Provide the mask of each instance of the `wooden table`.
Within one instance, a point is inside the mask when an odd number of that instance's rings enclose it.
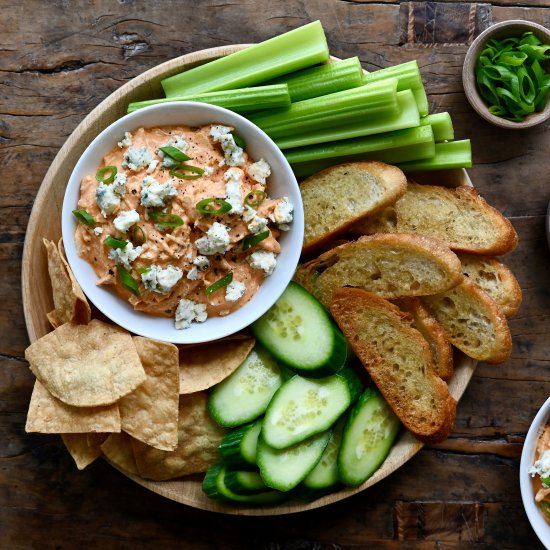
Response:
[[[507,548],[541,548],[527,520],[520,499],[518,476],[521,447],[531,419],[550,393],[550,268],[550,261],[545,235],[545,214],[550,195],[550,125],[519,133],[499,131],[479,118],[466,102],[461,83],[462,62],[470,41],[491,23],[509,19],[528,19],[550,27],[549,0],[500,0],[493,5],[455,2],[414,2],[318,0],[165,1],[123,0],[70,1],[0,0],[0,155],[2,168],[0,191],[0,297],[0,548],[175,548],[408,548],[412,549]],[[518,249],[504,258],[521,282],[525,300],[519,313],[511,322],[515,345],[510,360],[500,367],[480,364],[459,406],[453,434],[445,443],[426,448],[394,474],[368,491],[322,509],[286,517],[249,518],[215,515],[174,503],[138,487],[101,460],[79,473],[58,437],[24,433],[26,411],[34,379],[23,358],[28,342],[20,299],[19,275],[26,224],[39,186],[58,149],[85,115],[115,89],[143,71],[177,55],[212,46],[260,41],[315,19],[322,19],[333,55],[343,57],[358,55],[368,71],[417,58],[425,80],[432,112],[451,111],[458,139],[472,138],[475,166],[468,172],[481,194],[511,219],[521,239]]]

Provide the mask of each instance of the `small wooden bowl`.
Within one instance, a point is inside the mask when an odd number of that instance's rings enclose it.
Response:
[[[520,36],[525,32],[533,32],[544,44],[550,44],[550,31],[541,25],[529,21],[519,20],[511,20],[495,24],[481,33],[473,42],[466,55],[463,67],[462,80],[467,99],[476,112],[487,121],[502,128],[515,130],[519,130],[533,127],[547,120],[550,116],[550,100],[544,110],[538,113],[533,113],[526,116],[523,122],[513,122],[492,114],[488,111],[488,107],[484,100],[479,93],[476,85],[475,70],[476,61],[488,41],[494,38],[499,39]],[[548,62],[543,64],[548,71]]]

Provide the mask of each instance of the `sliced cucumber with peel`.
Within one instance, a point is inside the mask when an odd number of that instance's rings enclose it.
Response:
[[[345,485],[354,486],[362,484],[375,472],[384,461],[389,453],[401,425],[398,418],[376,388],[371,387],[366,389],[352,410],[344,428],[338,459],[338,467],[340,474],[340,479]]]
[[[260,346],[256,345],[242,364],[231,375],[216,386],[209,395],[208,409],[211,416],[219,425],[227,427],[236,427],[256,419],[264,413],[272,397],[283,381],[282,374],[276,361],[271,354]]]
[[[226,487],[230,490],[237,494],[245,495],[246,494],[255,494],[269,490],[258,472],[235,470],[226,470],[224,481]]]
[[[345,338],[322,304],[302,287],[295,282],[291,282],[283,294],[271,308],[251,326],[252,331],[259,342],[273,354],[276,359],[303,376],[316,377],[326,376],[336,372],[346,363],[348,348]]]
[[[361,391],[361,383],[355,373],[350,369],[346,367],[337,374],[320,379],[314,378],[305,378],[297,375],[283,384],[274,396],[267,409],[262,426],[262,436],[266,443],[277,449],[283,449],[302,441],[311,436],[329,429],[357,398]]]
[[[261,429],[263,419],[259,419],[253,423],[234,429],[225,435],[220,444],[219,449],[220,455],[224,463],[232,467],[243,468],[249,469],[256,466],[256,452],[258,439]]]
[[[257,461],[261,476],[267,486],[286,492],[297,486],[319,462],[324,450],[330,439],[331,431],[327,430],[295,445],[284,449],[276,449],[267,444],[261,436],[258,442]]]

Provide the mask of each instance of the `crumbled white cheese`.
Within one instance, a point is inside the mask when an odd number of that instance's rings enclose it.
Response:
[[[187,279],[192,280],[194,280],[193,281],[198,279],[198,275],[199,271],[196,265],[189,270],[189,271],[187,275]]]
[[[215,170],[215,168],[210,166],[206,166],[202,169],[204,170],[204,175],[209,176],[213,174]]]
[[[153,159],[150,151],[145,147],[129,147],[127,151],[124,155],[122,166],[127,168],[132,171],[136,171],[150,164]]]
[[[113,192],[118,195],[121,196],[125,195],[126,191],[126,186],[127,178],[126,174],[122,173],[117,173],[112,184]]]
[[[156,265],[152,265],[147,271],[141,274],[142,282],[147,289],[158,293],[165,294],[169,293],[179,280],[182,278],[183,274],[182,270],[176,266],[169,265],[165,268],[162,268]]]
[[[138,257],[139,257],[142,251],[142,247],[140,246],[134,248],[133,244],[128,241],[126,246],[124,249],[120,248],[114,248],[109,251],[108,255],[109,259],[114,260],[118,264],[123,265],[127,270],[131,270],[131,263]]]
[[[193,261],[194,265],[198,267],[199,270],[204,271],[209,267],[210,263],[209,259],[205,256],[198,255]]]
[[[126,232],[133,225],[139,221],[140,217],[138,212],[134,209],[122,212],[114,219],[113,223],[116,229],[121,232]]]
[[[273,252],[263,251],[257,251],[253,253],[248,257],[248,261],[251,266],[256,269],[261,269],[265,272],[266,276],[271,275],[275,269],[277,261],[276,256]]]
[[[287,197],[283,197],[283,198],[279,200],[274,209],[273,213],[269,216],[274,222],[278,224],[280,229],[285,231],[289,229],[287,224],[293,221],[293,205]]]
[[[124,134],[124,138],[117,144],[119,148],[123,148],[128,147],[132,145],[132,135],[131,133],[126,131]]]
[[[228,250],[230,242],[229,233],[226,226],[218,222],[214,222],[207,231],[206,235],[196,240],[195,244],[200,254],[204,255],[223,254]]]
[[[250,222],[247,226],[249,231],[254,234],[260,233],[266,229],[268,223],[268,219],[258,216],[255,210],[246,204],[245,211],[243,217],[243,221]]]
[[[213,126],[210,131],[210,135],[215,143],[220,143],[226,163],[230,166],[238,166],[243,165],[245,161],[243,149],[236,144],[230,127],[222,126]]]
[[[227,183],[225,184],[226,200],[233,206],[229,212],[231,214],[243,214],[243,206],[242,187],[240,183],[241,173],[232,169],[225,171],[224,178]]]
[[[177,192],[170,181],[163,183],[161,183],[151,176],[146,176],[143,180],[142,184],[141,199],[141,204],[147,207],[160,207],[165,206],[165,202],[166,200],[175,196]]]
[[[120,195],[114,191],[116,190],[114,184],[99,183],[96,189],[96,201],[100,209],[102,214],[105,218],[117,210],[120,205]]]
[[[175,325],[176,329],[185,329],[190,327],[193,322],[204,322],[207,318],[206,305],[202,304],[186,299],[181,299],[176,310],[175,319]]]
[[[150,162],[148,167],[146,171],[147,174],[149,174],[153,173],[156,169],[159,163],[159,159],[155,159]]]
[[[533,478],[536,474],[544,478],[550,476],[550,449],[546,449],[540,457],[529,470],[529,475],[530,473]]]
[[[240,281],[234,280],[227,285],[225,299],[232,302],[239,300],[243,295],[246,289],[246,285]]]
[[[96,236],[100,236],[103,232],[103,228],[98,226],[99,227],[95,227],[93,230]]]
[[[262,185],[266,185],[266,179],[271,175],[271,169],[269,164],[263,158],[258,161],[250,165],[248,169],[248,173],[251,178]]]

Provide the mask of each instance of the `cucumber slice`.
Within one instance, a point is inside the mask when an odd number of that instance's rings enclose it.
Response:
[[[346,485],[355,486],[360,485],[372,475],[384,461],[400,428],[400,421],[387,403],[376,389],[371,387],[364,392],[351,412],[348,420],[344,428],[338,459],[338,467],[341,481]]]
[[[278,491],[270,490],[253,494],[244,495],[240,495],[230,490],[225,484],[226,466],[217,463],[208,470],[203,481],[202,487],[205,494],[212,499],[232,502],[254,504],[275,504],[285,499],[286,495]]]
[[[272,397],[284,381],[279,368],[274,358],[264,349],[260,346],[255,346],[243,363],[227,378],[215,387],[208,397],[208,410],[213,419],[222,426],[229,427],[236,427],[256,419],[264,413]]]
[[[304,378],[297,375],[283,384],[272,399],[266,412],[262,426],[262,436],[269,445],[277,449],[283,449],[304,440],[313,435],[324,431],[331,427],[334,423],[359,396],[361,389],[361,383],[353,371],[346,367],[337,374],[319,379]]]
[[[338,421],[333,430],[328,444],[319,462],[315,467],[302,482],[303,487],[311,491],[311,498],[323,493],[331,490],[340,484],[338,465],[338,457],[344,426],[347,418],[343,417]]]
[[[225,435],[220,444],[219,449],[220,455],[224,463],[229,466],[248,469],[256,466],[256,451],[258,439],[261,429],[263,418],[253,423],[237,428]]]
[[[281,362],[300,374],[312,377],[322,377],[338,372],[345,364],[348,350],[346,340],[324,307],[309,293],[295,282],[291,282],[275,304],[251,326],[252,331],[259,342],[263,345]]]
[[[286,492],[297,486],[318,463],[331,435],[331,431],[327,430],[291,447],[282,450],[274,448],[267,444],[261,436],[258,442],[257,460],[262,478],[267,486]]]
[[[243,495],[250,494],[255,494],[269,490],[258,472],[234,470],[226,470],[225,475],[224,482],[227,488],[237,494]]]

